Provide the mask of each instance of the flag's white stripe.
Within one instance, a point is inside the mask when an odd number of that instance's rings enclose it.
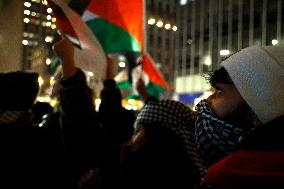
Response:
[[[85,22],[89,21],[90,20],[96,19],[97,18],[101,18],[99,16],[87,10],[85,11],[84,12],[82,16],[82,20]]]
[[[90,29],[84,22],[79,14],[78,14],[74,11],[65,3],[63,3],[59,0],[53,0],[62,10],[67,18],[70,22],[71,25],[75,31],[78,38],[81,44],[82,49],[79,49],[75,48],[74,56],[76,65],[81,68],[95,73],[101,77],[99,78],[105,78],[106,68],[106,58],[103,50],[100,44],[93,33]]]
[[[126,70],[124,70],[120,71],[115,77],[114,80],[118,83],[125,81],[129,80],[128,79],[128,75]]]

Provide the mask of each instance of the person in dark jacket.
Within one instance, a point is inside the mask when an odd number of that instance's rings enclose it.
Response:
[[[16,71],[18,72],[2,73],[0,75],[1,90],[0,97],[0,139],[1,159],[0,163],[1,167],[1,178],[0,176],[1,185],[6,188],[49,188],[66,187],[64,170],[63,166],[63,160],[61,152],[61,144],[54,141],[50,134],[45,128],[41,128],[33,122],[31,110],[39,89],[38,78],[38,74]]]
[[[133,125],[135,118],[134,113],[122,107],[122,95],[120,89],[116,85],[114,78],[115,75],[114,70],[114,63],[111,57],[107,55],[107,63],[106,78],[103,83],[103,88],[100,94],[101,102],[99,109],[99,118],[102,125],[106,132],[106,136],[109,142],[113,144],[121,144],[125,143],[129,141],[132,135],[134,130]]]
[[[103,138],[103,133],[98,121],[98,117],[95,111],[92,95],[92,90],[87,86],[86,77],[82,71],[75,67],[74,56],[74,49],[71,43],[67,38],[65,38],[55,44],[54,48],[62,63],[62,76],[61,83],[62,87],[60,91],[60,126],[61,126],[65,149],[68,163],[71,168],[72,180],[77,182],[78,184],[82,176],[91,170],[95,170],[97,167],[101,158],[101,151],[104,145]]]
[[[214,73],[211,78],[211,84],[216,88],[216,92],[205,101],[201,102],[200,108],[210,109],[214,116],[207,116],[207,119],[201,118],[197,120],[197,124],[204,125],[204,121],[209,124],[217,120],[224,125],[233,125],[245,131],[239,139],[239,146],[232,154],[212,165],[205,176],[203,186],[205,188],[228,188],[232,189],[237,188],[284,188],[284,140],[283,136],[284,106],[284,47],[278,46],[255,47],[247,48],[233,55],[221,64],[221,68]],[[224,143],[218,145],[227,145],[228,139],[233,142],[237,140],[236,135],[230,135],[230,130],[223,130],[219,132],[225,137]]]

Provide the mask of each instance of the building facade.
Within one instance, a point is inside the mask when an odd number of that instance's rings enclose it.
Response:
[[[181,0],[179,5],[176,9],[176,13],[177,25],[179,29],[175,41],[175,67],[176,91],[178,94],[199,93],[209,88],[201,76],[209,71],[213,71],[218,68],[221,61],[228,56],[246,47],[256,45],[284,45],[284,28],[283,24],[284,18],[284,0],[204,0]]]

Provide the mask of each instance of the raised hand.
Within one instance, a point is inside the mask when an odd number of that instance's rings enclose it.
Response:
[[[53,47],[57,55],[58,55],[62,62],[62,73],[64,78],[68,78],[76,74],[76,70],[74,58],[74,47],[70,41],[65,37],[67,36],[63,36],[62,40],[59,41],[54,44],[54,47]]]

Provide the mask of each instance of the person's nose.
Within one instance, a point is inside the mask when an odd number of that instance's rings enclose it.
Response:
[[[209,105],[211,105],[212,102],[216,95],[216,93],[213,93],[213,94],[209,96],[206,100]]]

